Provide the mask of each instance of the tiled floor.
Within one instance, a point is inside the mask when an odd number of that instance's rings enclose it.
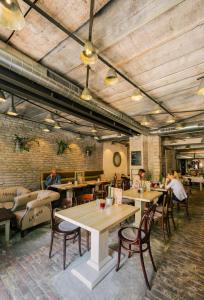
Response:
[[[4,248],[0,243],[0,300],[13,299],[21,300],[28,299],[41,299],[96,300],[121,300],[126,299],[130,300],[155,299],[174,300],[172,299],[184,300],[193,299],[197,300],[204,299],[204,293],[203,289],[204,281],[204,259],[203,255],[204,251],[203,241],[204,227],[204,222],[203,218],[204,212],[204,193],[194,192],[190,205],[190,209],[192,217],[191,221],[187,221],[183,216],[183,212],[179,212],[177,220],[178,228],[168,245],[163,243],[162,236],[158,227],[153,229],[152,243],[153,253],[158,269],[157,275],[155,276],[148,256],[145,258],[148,274],[152,281],[153,286],[151,292],[147,291],[145,285],[138,255],[132,256],[117,273],[114,270],[91,292],[71,274],[69,265],[65,271],[62,271],[62,245],[59,241],[55,241],[54,247],[53,258],[49,261],[48,256],[49,243],[50,237],[49,226],[43,226],[31,232],[22,240],[18,233],[13,237],[11,246]],[[67,265],[71,264],[78,256],[77,242],[76,244],[70,244],[67,250]],[[110,236],[110,244],[112,248],[117,248],[117,232],[115,229]],[[85,242],[83,239],[83,251],[86,251]]]

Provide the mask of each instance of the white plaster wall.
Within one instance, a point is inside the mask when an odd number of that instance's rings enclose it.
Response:
[[[118,144],[113,144],[110,142],[105,142],[103,145],[103,166],[104,174],[107,179],[111,179],[114,177],[115,173],[123,174],[127,175],[127,160],[128,162],[127,155],[127,149],[124,145],[117,143]],[[115,167],[113,163],[113,156],[114,152],[119,152],[121,156],[122,160],[121,159],[121,164],[119,167]]]

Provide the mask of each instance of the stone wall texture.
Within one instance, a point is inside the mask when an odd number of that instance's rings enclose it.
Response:
[[[22,185],[31,189],[35,190],[40,188],[40,176],[42,172],[50,171],[51,167],[56,167],[60,171],[101,170],[103,165],[102,159],[103,153],[103,145],[90,138],[87,138],[79,140],[76,139],[76,135],[62,130],[58,130],[47,133],[42,130],[43,128],[41,125],[28,121],[1,115],[0,118],[0,186],[5,186]],[[25,151],[21,152],[16,151],[14,142],[15,134],[22,137],[27,137],[36,139],[37,142],[32,142],[29,153]],[[69,141],[72,150],[66,149],[64,155],[57,155],[57,151],[58,147],[56,141],[62,140]],[[96,147],[91,156],[87,157],[85,153],[85,145],[95,145]]]

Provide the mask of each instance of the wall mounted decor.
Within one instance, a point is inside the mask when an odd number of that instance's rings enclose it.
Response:
[[[119,152],[115,152],[113,155],[113,163],[115,167],[119,167],[121,165],[122,157],[121,159],[121,154]]]

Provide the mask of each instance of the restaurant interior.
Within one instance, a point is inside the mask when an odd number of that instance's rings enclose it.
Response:
[[[204,218],[204,190],[204,0],[9,0],[0,0],[0,215],[0,300],[125,300],[204,300]]]

